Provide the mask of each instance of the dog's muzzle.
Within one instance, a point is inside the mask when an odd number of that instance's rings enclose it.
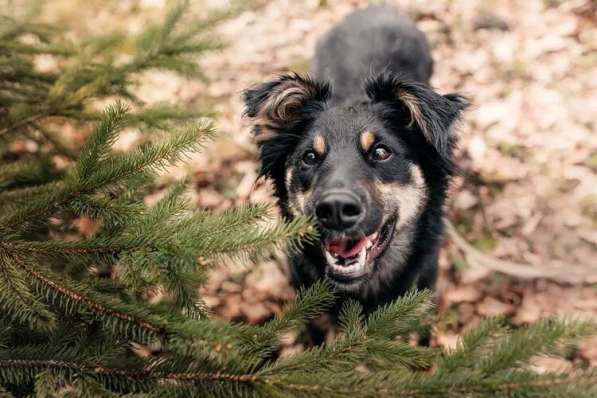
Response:
[[[321,246],[326,262],[326,275],[338,283],[344,285],[351,285],[365,278],[372,271],[375,259],[382,254],[392,237],[396,222],[396,215],[385,218],[372,232],[370,227],[364,230],[363,226],[367,213],[366,207],[358,196],[352,191],[337,189],[325,191],[315,204],[315,215],[322,230]]]

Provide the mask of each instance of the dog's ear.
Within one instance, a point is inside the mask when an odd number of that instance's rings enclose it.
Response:
[[[252,120],[253,126],[252,130],[256,138],[259,149],[259,157],[261,164],[260,175],[266,176],[283,181],[284,162],[301,137],[302,130],[325,108],[325,104],[331,93],[328,84],[319,83],[307,77],[302,77],[296,74],[285,74],[272,81],[264,83],[243,93],[243,98],[246,106],[245,113]]]
[[[387,102],[392,105],[407,111],[410,118],[409,127],[416,125],[427,142],[433,146],[441,157],[447,160],[451,157],[451,153],[456,141],[454,126],[458,121],[462,112],[468,105],[468,101],[463,97],[457,94],[440,95],[424,84],[402,79],[398,76],[388,72],[384,72],[368,80],[365,87],[368,96],[372,102]]]
[[[297,74],[285,74],[272,81],[260,85],[252,89],[244,91],[243,96],[246,108],[245,114],[253,120],[253,131],[259,143],[272,139],[284,129],[295,125],[299,120],[315,111],[323,109],[326,101],[330,95],[329,85],[316,82],[308,77],[302,77]]]

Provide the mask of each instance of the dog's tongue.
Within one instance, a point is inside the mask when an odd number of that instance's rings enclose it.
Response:
[[[333,254],[345,258],[350,258],[356,256],[367,244],[368,238],[364,237],[357,240],[342,240],[329,242],[326,246],[328,251]]]

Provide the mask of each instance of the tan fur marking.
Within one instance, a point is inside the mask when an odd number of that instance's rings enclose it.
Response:
[[[308,91],[304,87],[298,86],[294,86],[285,88],[279,92],[275,93],[264,107],[268,108],[275,113],[272,114],[277,119],[284,121],[289,119],[292,113],[292,111],[300,106],[305,97],[309,95]]]
[[[296,216],[304,215],[306,211],[306,203],[310,198],[312,194],[312,190],[311,188],[304,192],[291,192],[290,188],[291,186],[293,174],[293,169],[289,168],[286,172],[285,181],[285,185],[288,193],[288,197],[289,209],[292,214]]]
[[[276,133],[272,130],[267,129],[262,126],[261,126],[263,131],[261,131],[257,134],[255,135],[255,139],[256,143],[259,143],[267,141],[275,137]]]
[[[325,154],[326,148],[324,137],[318,134],[314,137],[313,144],[313,148],[316,153],[321,156]]]
[[[396,225],[396,229],[400,229],[404,225],[419,215],[427,196],[427,187],[421,169],[415,165],[411,165],[410,170],[412,181],[407,184],[391,183],[393,184],[385,184],[377,183],[377,187],[382,194],[383,201],[390,205],[398,200],[398,221]]]
[[[289,208],[292,214],[296,216],[305,215],[306,211],[306,205],[310,198],[312,194],[312,189],[308,189],[307,191],[303,192],[297,192],[293,193],[289,192]]]
[[[418,99],[411,93],[405,90],[401,90],[397,93],[399,98],[405,105],[408,108],[411,115],[411,120],[408,127],[412,127],[413,123],[417,123],[422,130],[426,138],[428,135],[425,121],[421,112]]]
[[[304,193],[299,191],[299,192],[296,193],[296,201],[297,207],[301,214],[304,214],[305,209],[306,197],[306,192]]]
[[[362,148],[364,152],[368,152],[375,140],[375,135],[369,130],[365,130],[360,136],[360,143]]]
[[[290,187],[292,180],[293,173],[293,169],[290,167],[289,167],[286,172],[285,181],[286,190],[289,191],[290,191]]]
[[[294,110],[301,106],[304,100],[313,95],[313,88],[293,81],[288,81],[276,88],[270,95],[257,114],[254,118],[255,134],[257,142],[262,142],[273,138],[277,134],[276,129],[279,129],[283,123],[288,121],[292,118],[292,114]]]

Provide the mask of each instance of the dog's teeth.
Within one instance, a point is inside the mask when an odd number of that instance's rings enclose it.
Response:
[[[337,258],[330,253],[326,250],[324,250],[324,252],[326,259],[328,263],[328,264],[332,265],[336,265],[337,261]]]
[[[367,254],[367,250],[368,249],[364,248],[359,252],[358,259],[358,263],[359,267],[363,267],[365,264],[365,262]]]
[[[376,241],[378,237],[378,233],[375,233],[366,238],[367,239],[366,248],[368,249],[374,246],[374,244]]]
[[[356,256],[351,259],[340,259],[335,257],[334,254],[324,249],[324,254],[327,262],[330,267],[337,273],[348,275],[361,272],[366,266],[366,260],[368,255],[368,251],[367,247],[363,247]]]

